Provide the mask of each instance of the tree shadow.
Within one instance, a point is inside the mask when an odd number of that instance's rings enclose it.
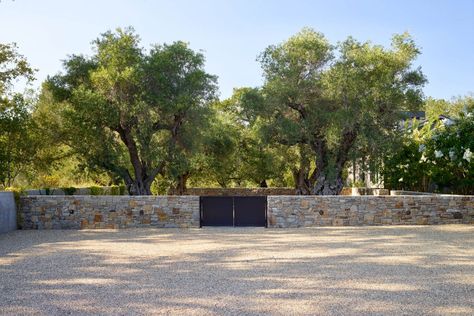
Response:
[[[202,229],[186,230],[164,229],[136,229],[113,231],[20,231],[0,237],[0,314],[157,314],[197,314],[201,315],[246,314],[352,314],[474,314],[474,242],[472,238],[474,227],[466,226],[432,227],[334,228],[285,230],[239,229]]]

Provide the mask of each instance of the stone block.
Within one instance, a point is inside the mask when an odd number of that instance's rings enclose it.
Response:
[[[416,220],[416,224],[419,225],[425,225],[429,224],[429,221],[427,217],[417,217]]]
[[[332,222],[333,225],[336,226],[344,226],[344,219],[340,218],[335,218]]]
[[[94,219],[94,223],[102,222],[103,220],[103,215],[101,214],[95,214]]]

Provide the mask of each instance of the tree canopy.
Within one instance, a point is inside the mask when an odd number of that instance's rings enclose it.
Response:
[[[20,180],[36,186],[70,185],[82,181],[95,184],[125,184],[130,195],[172,192],[182,195],[188,186],[254,187],[279,186],[294,186],[299,194],[338,195],[345,184],[350,160],[360,170],[381,170],[386,187],[451,192],[472,192],[472,151],[473,97],[460,98],[450,101],[425,98],[421,90],[427,79],[415,63],[420,51],[409,34],[393,35],[390,48],[349,38],[334,45],[321,33],[305,28],[282,43],[269,46],[258,56],[264,79],[262,86],[235,88],[232,96],[224,100],[218,100],[217,77],[206,72],[204,55],[180,41],[143,48],[139,37],[131,27],[102,33],[92,44],[93,55],[70,55],[63,61],[63,71],[48,78],[42,85],[39,96],[18,89],[19,83],[33,80],[34,71],[13,43],[0,45],[0,186],[9,186]],[[406,120],[407,111],[422,110],[426,112],[427,121]]]
[[[34,148],[30,131],[31,123],[32,98],[29,97],[27,93],[21,93],[14,89],[14,84],[21,80],[27,84],[33,80],[35,71],[28,63],[24,56],[18,53],[16,44],[0,44],[0,149],[0,183],[4,186],[11,186],[14,180],[20,172],[24,170],[32,160]]]
[[[350,153],[354,148],[357,140],[365,135],[390,135],[400,117],[400,111],[406,109],[417,109],[422,103],[422,89],[425,79],[419,68],[413,68],[413,62],[420,52],[408,34],[397,35],[392,38],[392,47],[388,49],[368,42],[362,43],[351,38],[332,46],[323,35],[310,29],[304,29],[282,44],[269,46],[259,57],[266,81],[260,91],[265,100],[265,107],[258,105],[261,117],[265,120],[267,133],[272,141],[289,146],[297,146],[300,159],[299,169],[294,171],[297,186],[301,194],[338,194],[343,186],[343,172]]]
[[[179,148],[189,148],[194,134],[200,132],[195,127],[200,120],[204,120],[209,103],[215,98],[216,84],[216,77],[204,72],[204,55],[190,49],[185,42],[175,42],[171,44],[155,45],[148,51],[139,46],[140,40],[131,28],[103,33],[93,44],[95,54],[90,57],[79,55],[73,55],[64,62],[64,72],[49,78],[46,88],[52,91],[56,102],[61,102],[63,106],[61,114],[64,119],[64,129],[67,144],[77,152],[90,167],[104,169],[122,178],[131,194],[151,194],[150,187],[157,175],[163,173],[168,162],[172,161]]]

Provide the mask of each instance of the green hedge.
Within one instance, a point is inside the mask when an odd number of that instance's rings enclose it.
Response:
[[[89,186],[90,194],[91,195],[103,195],[104,193],[104,191],[102,187],[96,186],[91,186],[90,188]]]

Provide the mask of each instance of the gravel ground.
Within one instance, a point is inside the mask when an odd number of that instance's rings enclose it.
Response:
[[[139,314],[210,315],[254,315],[261,314],[284,315],[332,314],[423,315],[474,315],[474,226],[454,225],[450,226],[408,227],[360,227],[278,230],[258,228],[246,229],[212,228],[185,230],[151,229],[62,231],[18,231],[0,236],[0,314],[43,314],[47,315],[86,314],[120,315]]]

